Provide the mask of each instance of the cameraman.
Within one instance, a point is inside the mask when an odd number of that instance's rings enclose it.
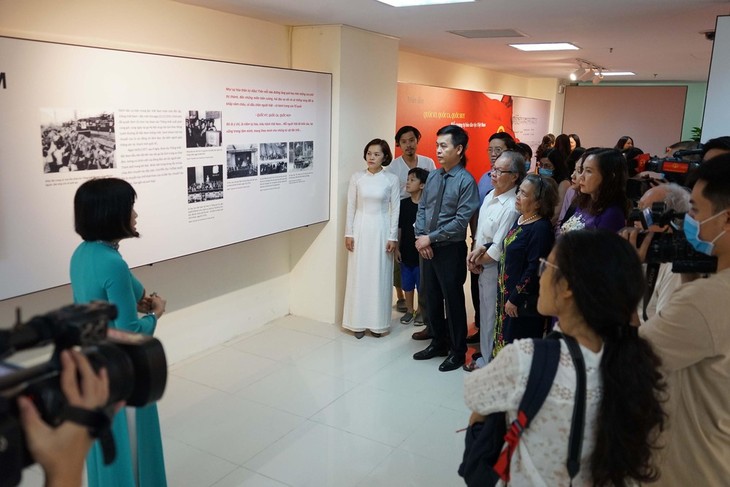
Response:
[[[699,483],[704,486],[725,486],[730,478],[730,358],[730,312],[726,304],[730,295],[730,154],[724,154],[703,163],[697,171],[697,181],[691,193],[691,208],[684,221],[684,229],[687,239],[696,250],[717,257],[717,272],[706,279],[687,280],[672,296],[666,306],[639,328],[639,333],[650,341],[660,358],[670,386],[668,406],[670,425],[663,438],[666,447],[659,452],[661,475],[657,485],[690,485]],[[640,255],[644,256],[651,239],[647,236],[639,249]]]
[[[17,400],[21,420],[25,434],[26,445],[34,460],[42,466],[45,474],[47,487],[79,487],[82,483],[82,476],[85,458],[92,444],[93,440],[86,427],[67,420],[54,428],[44,422],[31,399],[20,395]],[[70,406],[87,410],[95,410],[106,405],[109,395],[109,382],[106,369],[102,369],[96,374],[85,356],[78,351],[64,350],[60,356],[62,368],[60,378],[61,388]]]
[[[661,263],[658,268],[648,303],[644,307],[644,302],[647,298],[646,294],[639,305],[639,316],[642,324],[644,320],[644,308],[646,311],[647,319],[652,317],[656,312],[664,307],[671,296],[681,283],[680,275],[671,271],[672,263]],[[656,186],[646,191],[638,202],[638,210],[651,210],[654,203],[663,203],[665,212],[669,210],[683,214],[688,212],[690,208],[690,195],[687,189],[675,183],[668,183]],[[653,232],[671,232],[670,225],[659,226],[655,223],[647,229]]]

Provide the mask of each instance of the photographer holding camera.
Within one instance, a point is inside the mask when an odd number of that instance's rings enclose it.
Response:
[[[54,428],[43,421],[38,410],[30,398],[20,395],[17,401],[28,450],[32,456],[43,468],[46,478],[46,487],[77,487],[81,485],[85,457],[92,444],[93,440],[86,426],[67,420]],[[72,350],[64,350],[60,355],[62,369],[60,377],[61,388],[70,406],[90,411],[96,410],[106,405],[109,397],[109,381],[106,369],[100,369],[99,374],[95,373],[86,357],[80,352]]]
[[[670,386],[668,408],[670,426],[663,439],[666,447],[658,453],[662,475],[657,485],[690,485],[700,479],[703,486],[727,485],[730,474],[730,390],[730,314],[724,305],[730,295],[730,154],[724,154],[701,164],[697,171],[697,181],[691,193],[691,208],[684,220],[684,230],[687,240],[695,250],[717,258],[717,271],[704,279],[693,279],[694,276],[683,275],[683,284],[671,297],[666,306],[639,328],[640,334],[650,342],[661,359]],[[640,244],[639,253],[644,258],[651,242],[651,234]],[[631,233],[628,238],[635,243],[636,233]]]
[[[675,183],[668,183],[656,186],[646,191],[638,201],[638,211],[651,215],[658,213],[659,217],[652,217],[650,222],[644,217],[642,224],[646,230],[654,232],[672,232],[672,227],[664,222],[662,216],[670,212],[674,214],[686,214],[690,208],[690,195],[687,189]],[[671,296],[681,283],[680,274],[671,272],[672,263],[667,262],[647,264],[646,276],[648,284],[648,288],[639,306],[639,316],[642,324],[651,317],[667,303]],[[633,216],[633,212],[629,219]]]

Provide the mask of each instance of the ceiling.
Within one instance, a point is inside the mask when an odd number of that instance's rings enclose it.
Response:
[[[177,0],[185,3],[291,26],[342,24],[399,38],[401,50],[465,63],[497,71],[528,77],[546,77],[566,79],[577,68],[576,57],[613,71],[634,71],[636,76],[611,78],[617,81],[707,81],[713,44],[702,32],[714,30],[717,15],[730,15],[730,0],[478,0],[472,4],[442,5],[394,8],[373,0]],[[507,43],[558,42],[571,42],[580,47],[578,51],[527,53],[509,47]],[[448,31],[477,29],[514,29],[526,37],[471,39],[458,36]]]

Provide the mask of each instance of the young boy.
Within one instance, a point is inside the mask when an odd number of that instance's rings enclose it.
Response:
[[[400,319],[401,324],[412,324],[416,318],[416,313],[414,309],[414,290],[419,287],[420,272],[419,267],[419,255],[415,245],[414,225],[421,195],[429,172],[419,166],[409,170],[406,182],[406,191],[411,196],[401,199],[399,221],[399,247],[396,254],[396,259],[400,264],[402,288],[405,294],[406,312]]]

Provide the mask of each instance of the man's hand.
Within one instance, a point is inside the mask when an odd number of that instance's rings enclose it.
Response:
[[[355,251],[354,250],[354,238],[352,237],[345,237],[345,245],[347,250],[351,252]]]
[[[80,486],[85,456],[93,443],[86,427],[66,420],[55,429],[44,422],[31,399],[21,396],[17,400],[28,449],[32,456],[44,469],[46,476],[46,486]],[[94,372],[86,357],[78,351],[65,350],[60,355],[62,368],[60,379],[61,388],[69,404],[82,409],[93,410],[106,405],[109,395],[109,380],[105,369],[101,369],[98,374]]]
[[[386,244],[386,248],[385,249],[386,253],[392,253],[396,251],[397,249],[397,242],[388,240]]]
[[[415,242],[416,248],[419,252],[420,256],[425,259],[429,260],[433,258],[433,251],[431,246],[430,237],[427,235],[422,235],[417,237]]]
[[[644,263],[646,258],[647,253],[653,237],[654,232],[643,232],[639,229],[632,227],[626,227],[619,231],[619,235],[627,240],[637,251],[641,262]],[[638,234],[644,234],[643,240],[640,246],[637,246]]]

